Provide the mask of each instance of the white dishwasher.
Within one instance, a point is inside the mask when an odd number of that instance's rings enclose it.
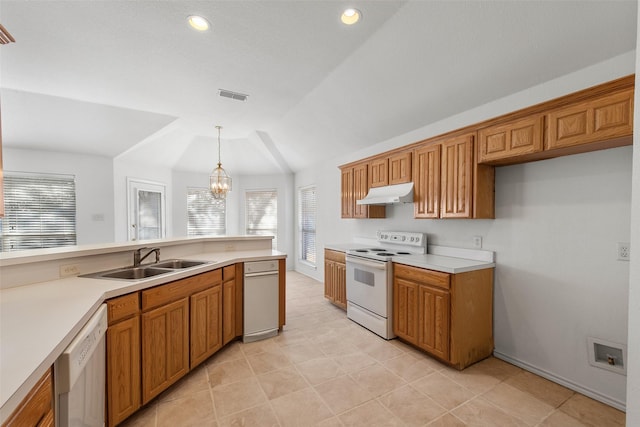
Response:
[[[56,426],[63,427],[103,427],[105,423],[105,362],[106,358],[105,335],[107,328],[107,313],[106,304],[103,304],[89,320],[67,348],[58,358],[54,364],[55,402]]]
[[[243,342],[251,342],[275,336],[278,332],[279,308],[279,283],[278,260],[270,260],[268,261],[253,261],[244,263],[244,292],[243,317],[244,323]]]

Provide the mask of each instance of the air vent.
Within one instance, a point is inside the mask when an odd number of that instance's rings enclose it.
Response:
[[[15,42],[15,40],[11,35],[6,29],[5,27],[0,24],[0,44],[9,44],[7,43]]]
[[[219,89],[219,94],[221,97],[225,97],[241,101],[246,101],[246,100],[248,96],[249,95],[240,93],[222,89]]]

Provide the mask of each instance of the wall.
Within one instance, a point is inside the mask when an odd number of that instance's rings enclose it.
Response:
[[[628,323],[629,327],[628,344],[627,398],[628,402],[634,402],[627,407],[626,425],[631,426],[640,425],[640,383],[640,332],[637,327],[640,323],[640,250],[640,223],[640,144],[638,138],[634,138],[632,188],[631,229],[631,245],[634,250],[631,252],[628,311]],[[640,135],[640,108],[635,108],[634,115],[634,135]],[[636,86],[638,86],[638,77],[640,73],[640,58],[636,57]],[[640,91],[635,91],[635,106],[640,105]],[[636,45],[640,44],[640,31],[637,35],[638,40]],[[640,24],[640,9],[638,15],[638,24]]]
[[[4,171],[29,172],[75,175],[76,179],[77,244],[84,244],[114,242],[114,218],[113,163],[110,158],[69,153],[32,150],[10,148],[5,146],[3,150]]]
[[[626,380],[624,376],[587,365],[587,335],[623,344],[627,341],[627,300],[629,263],[616,260],[616,242],[630,240],[631,148],[627,147],[520,165],[498,168],[496,175],[496,220],[413,220],[412,205],[387,206],[387,219],[375,220],[340,219],[340,177],[337,167],[341,164],[414,142],[569,93],[633,73],[635,69],[635,51],[546,83],[496,101],[360,151],[309,168],[296,174],[295,188],[316,183],[319,208],[317,230],[319,254],[325,244],[348,242],[359,236],[373,237],[377,229],[395,229],[426,232],[431,243],[450,246],[472,247],[472,236],[483,236],[483,247],[496,252],[497,262],[495,286],[495,332],[496,352],[505,358],[617,407],[625,407]],[[315,272],[296,262],[296,270],[322,281],[324,269],[321,257]]]

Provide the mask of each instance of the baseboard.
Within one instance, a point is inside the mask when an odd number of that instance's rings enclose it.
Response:
[[[565,378],[561,377],[537,367],[513,358],[507,355],[494,350],[493,355],[497,358],[519,367],[572,390],[582,394],[620,410],[626,412],[626,403],[602,394],[596,391],[575,383]]]

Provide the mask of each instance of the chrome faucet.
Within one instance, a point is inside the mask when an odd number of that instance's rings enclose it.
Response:
[[[150,254],[155,252],[155,258],[156,258],[155,262],[158,263],[160,260],[160,248],[148,248],[144,247],[138,249],[134,251],[134,261],[133,266],[136,267],[140,266],[141,262],[149,256]],[[146,249],[148,249],[148,252],[146,254],[142,255],[142,251]]]

